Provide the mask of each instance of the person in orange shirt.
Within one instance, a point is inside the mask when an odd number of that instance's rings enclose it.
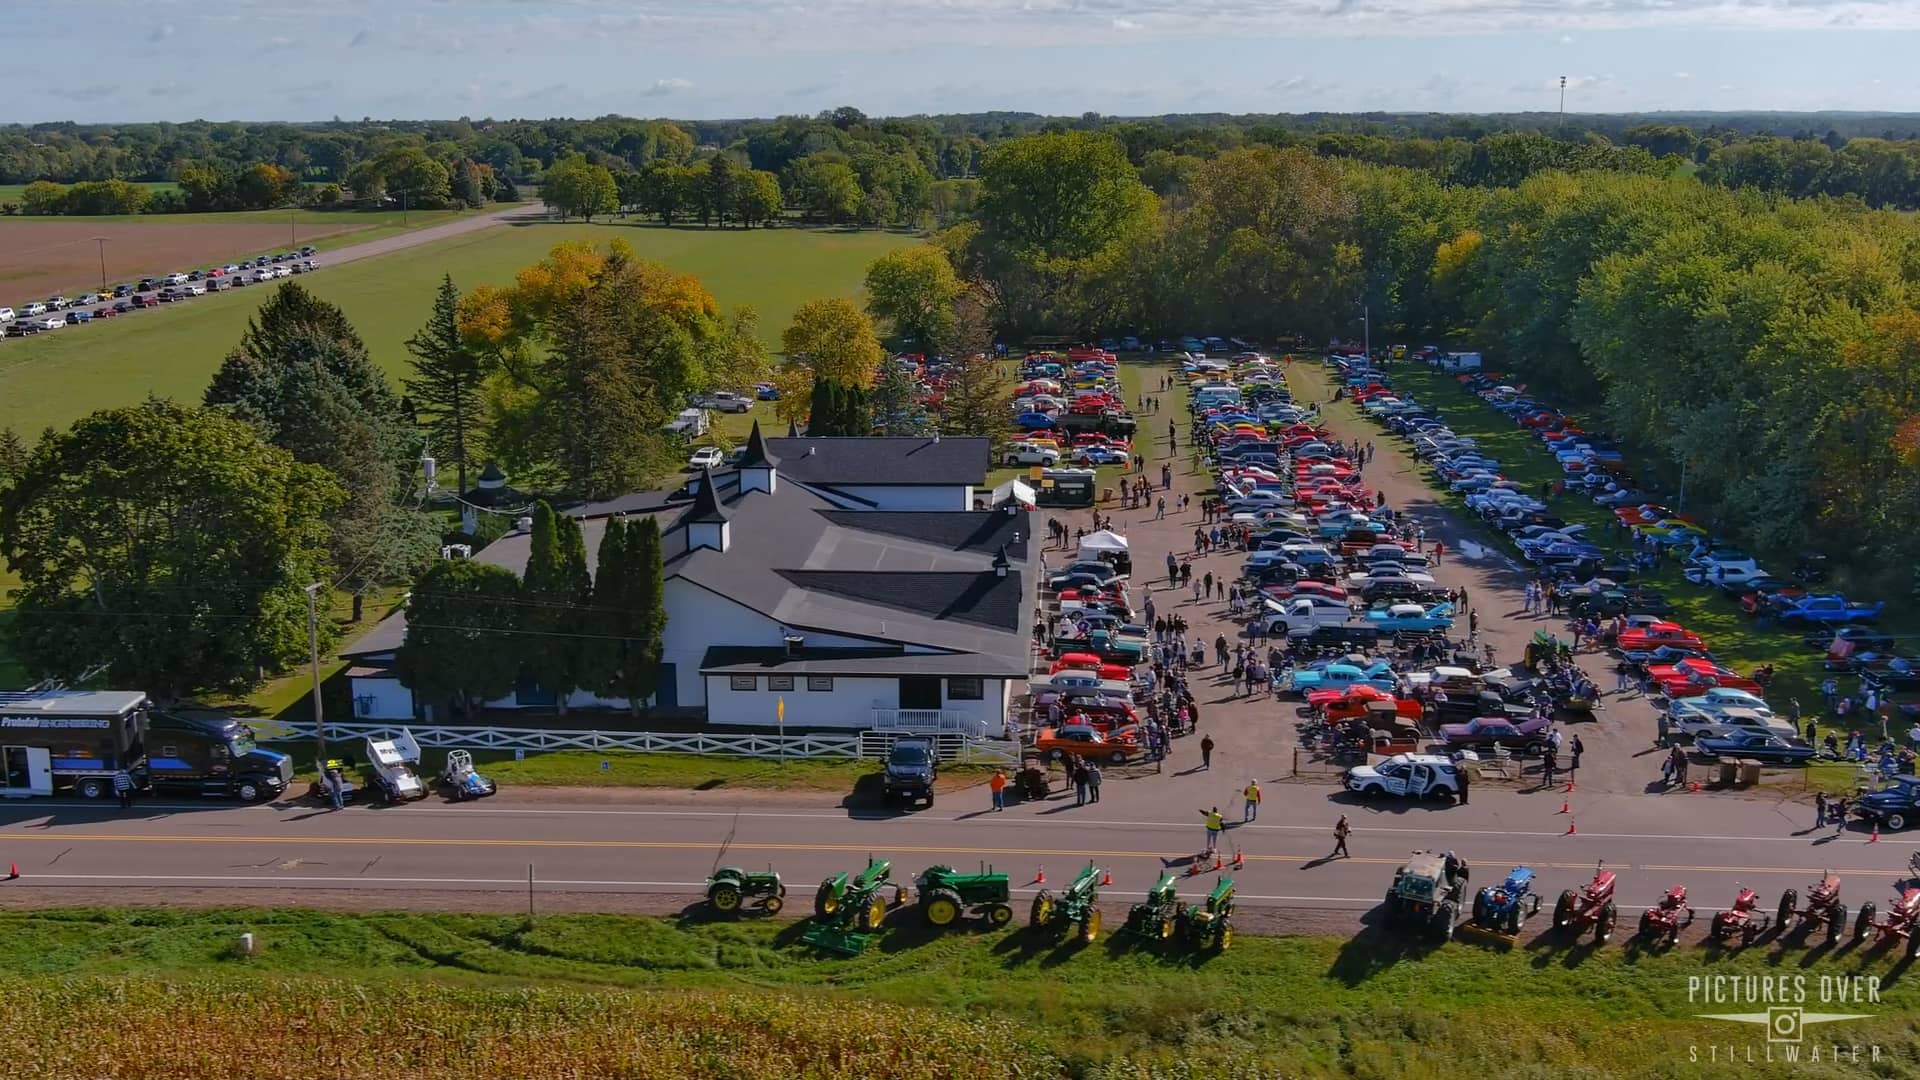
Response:
[[[1004,790],[1008,781],[1003,771],[997,769],[990,780],[989,784],[991,795],[992,808],[995,812],[1004,810],[1005,804]]]

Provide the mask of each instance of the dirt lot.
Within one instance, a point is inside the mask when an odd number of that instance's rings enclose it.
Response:
[[[17,307],[28,300],[42,300],[57,293],[73,294],[99,288],[101,276],[100,246],[94,238],[105,237],[107,286],[148,276],[192,269],[286,246],[289,236],[286,224],[244,224],[197,222],[187,218],[172,221],[28,220],[10,219],[0,222],[0,304]],[[296,236],[303,245],[319,237],[354,231],[362,226],[345,220],[338,225],[299,225]]]

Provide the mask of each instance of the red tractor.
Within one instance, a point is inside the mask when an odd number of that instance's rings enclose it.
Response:
[[[1783,892],[1778,909],[1777,922],[1782,936],[1791,933],[1804,922],[1808,930],[1822,923],[1826,925],[1826,940],[1828,944],[1837,943],[1845,927],[1848,913],[1845,905],[1840,902],[1840,879],[1829,872],[1824,874],[1822,880],[1809,886],[1806,908],[1798,908],[1798,893],[1790,888]]]
[[[1853,936],[1855,941],[1863,940],[1869,932],[1877,931],[1877,941],[1884,942],[1890,938],[1906,939],[1905,951],[1910,958],[1920,953],[1920,886],[1910,881],[1895,884],[1899,897],[1888,909],[1886,921],[1875,923],[1876,905],[1871,901],[1863,903],[1856,920]]]
[[[1771,916],[1758,910],[1758,896],[1755,890],[1741,886],[1732,908],[1719,911],[1714,917],[1710,931],[1712,939],[1719,942],[1726,942],[1738,935],[1743,945],[1751,944],[1771,927]]]
[[[1616,881],[1614,872],[1605,869],[1602,861],[1597,866],[1593,879],[1578,893],[1570,888],[1562,892],[1555,906],[1553,925],[1556,930],[1570,930],[1576,938],[1592,925],[1596,944],[1607,943],[1617,922],[1617,907],[1613,899]]]
[[[1669,890],[1658,905],[1643,911],[1639,925],[1639,936],[1650,940],[1653,945],[1671,947],[1676,944],[1681,930],[1692,923],[1694,911],[1687,903],[1686,887],[1677,885]]]

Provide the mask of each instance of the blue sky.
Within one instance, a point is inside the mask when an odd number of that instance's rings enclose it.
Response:
[[[89,0],[15,5],[8,17],[9,60],[0,69],[0,121],[590,116],[611,113],[696,119],[805,113],[848,103],[875,115],[1013,109],[1053,114],[1405,110],[1466,111],[1554,110],[1559,76],[1569,77],[1568,112],[1718,109],[1920,111],[1920,0],[707,0]]]

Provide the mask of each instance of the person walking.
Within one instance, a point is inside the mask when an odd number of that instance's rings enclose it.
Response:
[[[1087,765],[1075,759],[1075,764],[1072,771],[1072,777],[1076,792],[1076,806],[1085,806],[1088,800],[1090,781]]]
[[[1262,794],[1256,779],[1250,781],[1243,793],[1243,823],[1256,821]]]
[[[1202,766],[1203,770],[1210,770],[1211,755],[1215,745],[1214,741],[1209,734],[1204,736],[1200,744],[1203,762]]]
[[[1005,806],[1004,790],[1008,782],[1004,771],[996,769],[989,782],[992,809],[997,812],[1004,810]]]
[[[1815,800],[1816,820],[1814,829],[1818,829],[1826,823],[1828,812],[1828,803],[1825,791],[1816,792]]]
[[[130,775],[123,767],[115,770],[112,779],[112,784],[122,811],[132,808],[133,790],[133,783]]]
[[[1097,764],[1089,763],[1087,770],[1088,784],[1091,802],[1097,804],[1100,800],[1100,791],[1103,774]]]
[[[1555,748],[1550,745],[1544,749],[1542,757],[1543,779],[1543,787],[1554,787],[1557,768],[1557,757]]]
[[[1469,804],[1469,791],[1471,780],[1471,771],[1463,765],[1458,768],[1459,788],[1459,805],[1464,806]]]
[[[1572,782],[1577,781],[1577,773],[1584,747],[1580,737],[1577,733],[1573,736],[1571,747],[1569,781]]]
[[[1352,830],[1347,816],[1343,813],[1338,819],[1334,827],[1333,833],[1335,840],[1335,845],[1329,857],[1350,857],[1347,840]]]
[[[1204,817],[1206,836],[1206,842],[1205,853],[1212,854],[1218,851],[1218,842],[1224,827],[1223,817],[1216,805],[1209,810],[1200,811]]]

